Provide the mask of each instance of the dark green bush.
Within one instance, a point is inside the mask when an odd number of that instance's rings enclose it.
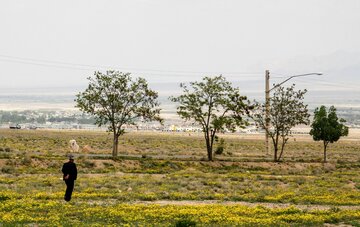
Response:
[[[215,151],[215,154],[220,155],[224,152],[225,146],[225,140],[222,138],[220,138],[218,145]]]
[[[192,227],[196,226],[196,222],[192,220],[186,219],[182,219],[184,220],[180,220],[175,223],[175,226],[178,227]]]
[[[1,170],[2,173],[6,173],[11,174],[15,172],[15,168],[12,166],[11,166],[6,165],[2,167]]]

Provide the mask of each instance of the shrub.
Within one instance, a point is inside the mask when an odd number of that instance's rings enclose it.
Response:
[[[4,165],[1,169],[1,172],[11,174],[15,172],[15,168],[12,166],[5,165],[5,167]]]
[[[225,146],[225,140],[222,138],[220,138],[218,145],[215,151],[215,154],[220,155],[223,153]]]
[[[139,196],[141,200],[146,201],[153,201],[157,200],[157,198],[156,194],[152,193],[149,193],[145,194],[140,194]]]
[[[10,196],[5,194],[0,194],[0,201],[3,201],[11,199],[10,198]]]
[[[26,166],[29,166],[30,165],[32,161],[30,156],[29,155],[25,155],[22,160],[21,163]]]
[[[85,167],[87,168],[91,168],[95,167],[95,163],[91,161],[87,160],[86,160],[83,162]]]
[[[60,168],[61,166],[61,164],[60,163],[55,161],[51,161],[50,163],[49,161],[48,167],[51,168]]]
[[[114,164],[112,163],[104,162],[103,164],[105,168],[110,168],[114,167]]]
[[[180,220],[176,222],[175,226],[178,227],[191,227],[196,226],[196,222],[192,220],[186,219],[182,219],[184,220]]]

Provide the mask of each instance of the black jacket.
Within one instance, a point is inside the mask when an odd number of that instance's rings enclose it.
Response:
[[[69,162],[63,164],[62,170],[63,174],[63,178],[64,177],[69,174],[69,176],[68,180],[76,180],[77,178],[77,171],[76,164],[72,162],[69,161]]]

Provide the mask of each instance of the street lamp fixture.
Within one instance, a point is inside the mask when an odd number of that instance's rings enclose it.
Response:
[[[308,73],[306,74],[294,75],[289,77],[285,80],[280,83],[275,85],[274,87],[269,90],[269,92],[285,83],[286,82],[293,78],[300,77],[308,76],[313,75],[324,75],[321,73]]]
[[[266,70],[265,73],[265,111],[266,109],[265,116],[265,142],[266,150],[267,154],[270,154],[270,147],[269,140],[269,136],[267,132],[270,126],[270,121],[269,117],[270,113],[270,91],[280,86],[286,82],[293,78],[300,77],[302,77],[314,75],[324,75],[321,73],[310,73],[295,75],[289,77],[285,80],[280,83],[276,84],[275,86],[270,89],[270,74],[269,70]]]

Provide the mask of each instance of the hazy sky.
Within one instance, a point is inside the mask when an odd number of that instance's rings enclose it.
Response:
[[[360,89],[360,0],[250,0],[246,1],[238,0],[89,0],[54,1],[50,0],[1,0],[0,5],[0,88],[25,87],[45,87],[82,86],[87,83],[86,78],[92,75],[94,70],[103,70],[114,68],[147,78],[151,82],[180,82],[198,79],[203,76],[222,73],[231,80],[258,80],[263,90],[263,72],[268,68],[275,82],[276,77],[318,71],[324,72],[325,76],[320,79],[305,78],[307,83],[323,85],[328,79],[334,85],[339,82],[346,88]]]

